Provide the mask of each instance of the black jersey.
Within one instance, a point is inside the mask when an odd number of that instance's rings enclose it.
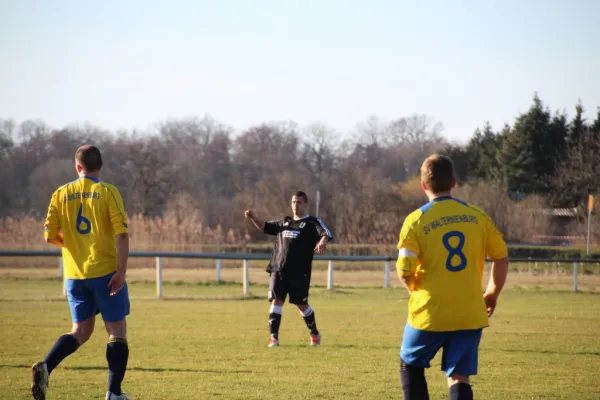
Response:
[[[312,216],[306,216],[296,220],[289,216],[280,220],[265,222],[264,232],[277,237],[273,252],[272,258],[269,264],[269,272],[284,271],[291,274],[296,273],[302,274],[311,271],[314,249],[323,236],[328,237],[328,241],[332,240],[332,235],[330,231],[320,219]]]

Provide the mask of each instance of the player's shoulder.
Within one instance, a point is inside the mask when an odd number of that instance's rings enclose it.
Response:
[[[458,199],[455,199],[466,206],[470,210],[475,214],[480,214],[478,215],[482,216],[487,219],[490,219],[489,215],[480,207],[470,202]]]
[[[101,181],[97,184],[109,193],[116,196],[121,196],[119,189],[113,184],[103,181]]]
[[[484,209],[470,202],[462,200],[454,199],[465,205],[472,216],[476,217],[479,222],[485,224],[489,226],[496,226],[493,220],[487,213]]]
[[[55,193],[57,193],[67,189],[73,182],[69,182],[62,185],[57,188],[56,187]]]
[[[265,223],[275,224],[279,224],[282,225],[286,223],[288,223],[293,219],[289,216],[284,216],[278,219],[273,219],[265,221]]]
[[[58,196],[65,191],[76,182],[78,181],[76,179],[75,181],[71,181],[63,184],[55,189],[53,193],[53,196]]]
[[[114,191],[119,191],[117,187],[113,184],[105,181],[101,181],[97,183],[99,184],[99,185],[109,190]]]
[[[404,225],[407,226],[411,226],[417,224],[425,213],[426,211],[423,206],[413,211],[407,215],[404,221]]]

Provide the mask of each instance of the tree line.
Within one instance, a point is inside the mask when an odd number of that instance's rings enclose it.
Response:
[[[481,129],[477,129],[466,147],[452,146],[446,150],[457,162],[461,181],[474,181],[481,180],[501,183],[515,200],[534,193],[545,196],[552,207],[577,207],[583,205],[589,194],[600,193],[600,107],[590,121],[585,115],[585,110],[581,102],[574,106],[575,114],[571,120],[565,111],[553,112],[543,104],[536,94],[528,111],[518,116],[513,125],[506,125],[496,133],[488,123]]]
[[[600,108],[590,119],[581,103],[575,105],[572,119],[563,111],[551,111],[536,94],[529,109],[497,132],[488,122],[476,130],[466,145],[452,144],[443,136],[443,125],[431,116],[416,114],[385,122],[374,116],[360,123],[352,133],[342,135],[323,123],[302,127],[292,122],[270,122],[250,127],[240,132],[208,116],[160,121],[147,131],[110,131],[88,124],[54,128],[39,120],[16,121],[9,119],[0,120],[0,218],[43,220],[52,191],[74,178],[74,152],[81,144],[90,143],[100,147],[104,160],[103,179],[114,184],[121,190],[128,213],[150,237],[152,229],[160,231],[162,222],[172,233],[168,240],[190,243],[204,239],[208,232],[222,242],[265,240],[243,219],[243,210],[252,206],[263,219],[278,218],[289,211],[290,194],[296,190],[306,190],[314,214],[316,191],[320,192],[319,213],[342,243],[394,243],[404,216],[425,201],[416,181],[422,160],[433,151],[447,154],[454,160],[460,185],[459,192],[466,200],[476,201],[499,222],[510,241],[531,241],[532,234],[551,229],[548,218],[532,216],[532,211],[550,207],[579,208],[581,215],[588,193],[600,193]]]

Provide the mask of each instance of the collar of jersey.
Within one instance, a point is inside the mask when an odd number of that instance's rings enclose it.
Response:
[[[436,198],[431,201],[433,202],[437,202],[446,200],[450,200],[454,198],[451,196],[442,196],[437,198]]]
[[[310,215],[309,216],[308,214],[298,219],[293,219],[296,221],[308,218]]]
[[[101,179],[89,176],[85,176],[85,175],[81,177],[79,178],[81,179],[86,178],[91,180],[96,183],[99,183]]]

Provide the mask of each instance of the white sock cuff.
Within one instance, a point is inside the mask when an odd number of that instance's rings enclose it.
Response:
[[[311,306],[308,306],[305,310],[304,312],[300,311],[303,317],[307,317],[311,315],[314,311]]]
[[[282,314],[282,306],[276,305],[271,305],[270,310],[269,312],[271,313]]]

